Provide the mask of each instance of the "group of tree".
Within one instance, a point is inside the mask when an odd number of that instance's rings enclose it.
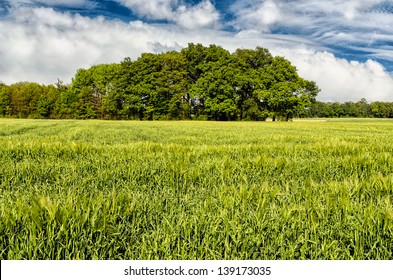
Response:
[[[88,69],[79,69],[71,83],[66,85],[59,81],[54,85],[42,85],[27,82],[8,85],[0,84],[0,116],[27,118],[127,119],[150,120],[168,119],[236,120],[266,120],[267,118],[288,120],[294,117],[362,117],[393,118],[393,103],[381,102],[368,103],[364,98],[358,102],[334,103],[315,101],[319,90],[315,83],[304,79],[299,76],[295,67],[283,57],[273,57],[268,50],[260,47],[253,50],[247,49],[239,49],[231,53],[219,46],[213,45],[206,47],[200,44],[190,44],[179,52],[174,51],[158,54],[144,53],[135,62],[126,57],[121,63],[96,65]]]
[[[341,103],[337,102],[321,102],[319,101],[315,102],[308,107],[299,112],[299,117],[322,118],[332,118],[351,117],[358,118],[356,117],[367,118],[393,118],[393,102],[376,102],[368,103],[364,98],[357,102],[345,102]]]
[[[216,45],[204,46],[200,44],[190,44],[185,49],[158,54],[144,53],[135,62],[126,57],[121,63],[96,65],[88,69],[79,69],[69,85],[65,85],[60,81],[54,85],[45,86],[34,83],[19,83],[11,85],[1,85],[0,94],[0,116],[39,118],[124,119],[153,120],[168,119],[243,120],[265,120],[267,117],[289,119],[314,103],[319,90],[315,83],[304,79],[299,76],[295,67],[283,57],[273,57],[268,50],[263,48],[249,49],[239,49],[232,53]]]
[[[319,90],[315,83],[299,77],[295,67],[287,60],[281,57],[273,57],[267,49],[258,47],[254,50],[238,49],[232,54],[217,45],[206,47],[199,44],[190,44],[179,52],[174,51],[160,54],[144,54],[134,62],[127,58],[118,64],[105,64],[94,66],[89,69],[79,69],[69,85],[65,85],[60,81],[54,85],[46,86],[27,82],[8,85],[0,84],[0,116],[25,118],[132,119],[146,120],[169,119],[244,120],[265,120],[269,117],[288,120],[294,117],[362,117],[393,118],[393,103],[383,102],[368,103],[364,98],[358,102],[335,103],[315,101]]]

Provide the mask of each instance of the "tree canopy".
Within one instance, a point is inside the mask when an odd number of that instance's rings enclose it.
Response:
[[[224,121],[239,120],[265,120],[269,117],[276,119],[289,120],[296,116],[313,116],[326,117],[359,116],[392,117],[391,104],[382,102],[369,104],[364,100],[354,103],[325,103],[315,101],[319,90],[315,82],[306,80],[298,75],[297,70],[287,59],[278,56],[274,57],[267,49],[259,47],[255,49],[238,49],[232,53],[217,45],[206,46],[190,43],[186,49],[158,54],[144,53],[134,61],[127,57],[119,63],[95,65],[87,69],[78,69],[70,84],[64,84],[60,81],[54,85],[42,85],[27,82],[10,85],[0,84],[0,116],[40,118],[121,119],[153,120],[168,119],[174,120],[195,119]]]

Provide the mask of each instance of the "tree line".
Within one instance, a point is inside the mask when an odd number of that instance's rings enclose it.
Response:
[[[213,120],[264,120],[268,117],[290,119],[305,107],[309,107],[316,97],[319,90],[315,83],[304,79],[299,76],[295,67],[283,57],[273,57],[267,49],[259,47],[255,49],[239,49],[232,53],[216,45],[204,46],[200,44],[190,44],[185,49],[158,54],[144,53],[135,62],[126,57],[121,63],[96,65],[88,69],[79,69],[70,84],[65,85],[60,81],[54,85],[39,85],[35,83],[19,83],[11,85],[1,85],[0,94],[0,116],[27,118],[127,119],[150,120],[171,119],[175,120],[190,119]]]
[[[364,98],[357,102],[345,102],[341,103],[337,102],[321,102],[319,101],[315,102],[308,107],[299,112],[299,117],[322,118],[337,118],[348,117],[375,118],[393,118],[393,102],[375,102],[369,103]]]
[[[334,117],[353,116],[376,117],[391,117],[391,103],[375,103],[369,104],[364,100],[354,104],[326,103],[315,101],[319,90],[315,82],[306,80],[299,76],[295,67],[283,57],[273,57],[267,49],[259,47],[255,49],[237,49],[233,54],[217,45],[204,46],[200,44],[190,44],[185,49],[158,54],[144,53],[136,61],[126,58],[120,63],[95,65],[87,69],[78,69],[70,84],[59,81],[53,85],[42,85],[26,82],[9,85],[0,84],[0,116],[25,118],[86,119],[181,120],[191,119],[224,121],[235,120],[247,120],[262,121],[268,118],[288,120],[294,117]]]

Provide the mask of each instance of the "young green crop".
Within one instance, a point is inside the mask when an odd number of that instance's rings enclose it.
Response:
[[[0,125],[0,259],[357,259],[393,259],[393,143],[393,122],[372,120],[308,121],[288,123],[220,122],[131,122],[75,121],[2,120]]]

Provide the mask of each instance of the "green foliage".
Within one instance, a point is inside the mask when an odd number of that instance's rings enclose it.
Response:
[[[393,102],[374,102],[369,104],[365,99],[362,99],[356,103],[352,102],[346,102],[342,103],[336,102],[333,103],[329,102],[325,103],[320,101],[313,103],[309,106],[299,111],[299,117],[313,117],[326,118],[339,117],[337,118],[346,117],[355,117],[366,118],[370,117],[379,118],[393,118]]]
[[[354,259],[391,260],[393,256],[393,168],[392,153],[393,123],[389,120],[353,120],[305,121],[289,123],[257,123],[177,122],[151,122],[10,120],[1,119],[0,128],[0,259],[166,259],[246,259],[250,260],[273,259],[338,259],[347,260]]]
[[[11,114],[11,105],[12,93],[10,87],[5,86],[4,84],[0,84],[0,116],[10,116]]]
[[[173,51],[159,54],[145,53],[134,61],[127,57],[120,63],[95,65],[87,69],[78,69],[70,85],[65,85],[60,81],[54,86],[45,86],[34,83],[19,83],[8,86],[0,83],[0,116],[7,117],[32,118],[110,119],[147,120],[205,120],[228,121],[240,120],[263,121],[270,117],[275,121],[276,119],[288,121],[295,117],[362,117],[393,118],[393,103],[383,102],[375,102],[370,104],[364,99],[358,102],[330,103],[316,102],[319,89],[315,82],[306,80],[299,76],[295,67],[284,57],[273,57],[267,49],[259,47],[255,49],[237,49],[233,54],[217,45],[204,46],[200,44],[190,44],[179,52]]]
[[[313,101],[318,90],[314,82],[314,88],[306,87],[312,83],[300,78],[292,65],[285,58],[273,57],[267,49],[258,47],[254,50],[239,49],[232,54],[216,44],[205,47],[200,44],[190,44],[178,53],[174,51],[160,54],[144,53],[136,61],[126,58],[119,64],[105,64],[93,66],[88,69],[78,69],[69,86],[65,86],[59,81],[57,85],[55,95],[53,90],[33,83],[22,83],[9,86],[12,92],[1,90],[0,101],[0,114],[6,116],[38,118],[116,119],[161,120],[165,119],[180,120],[205,118],[211,120],[265,120],[268,115],[280,116],[288,119]]]

